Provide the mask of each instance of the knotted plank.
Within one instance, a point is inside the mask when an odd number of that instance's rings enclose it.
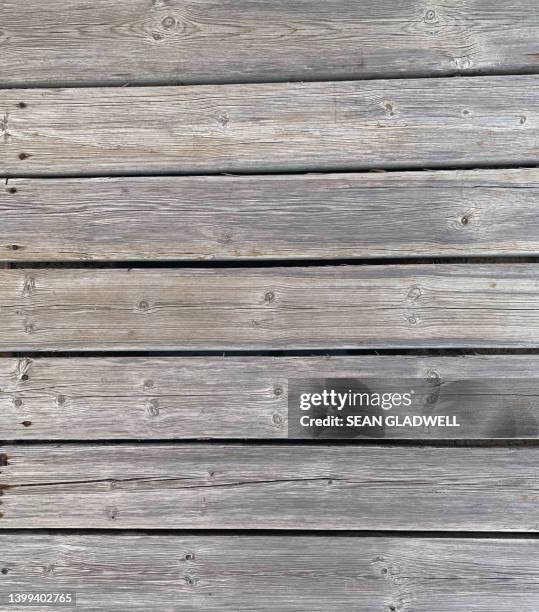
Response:
[[[388,446],[256,445],[184,443],[178,444],[65,444],[5,445],[0,449],[1,469],[0,528],[100,528],[267,529],[505,531],[534,532],[538,529],[536,504],[539,493],[537,467],[539,447],[489,447],[483,448]]]
[[[158,173],[283,172],[344,169],[466,167],[477,164],[530,165],[539,162],[539,132],[536,118],[539,113],[539,78],[535,76],[481,77],[342,82],[228,85],[216,86],[0,90],[0,108],[4,109],[0,142],[0,174],[12,176],[79,175]]]
[[[536,168],[511,170],[450,171],[362,174],[190,177],[143,177],[95,179],[11,179],[0,191],[0,258],[18,261],[145,260],[201,260],[386,257],[498,255],[539,255],[539,172]]]
[[[539,434],[539,358],[534,355],[517,356],[417,357],[413,356],[295,357],[132,357],[0,359],[0,411],[2,415],[0,438],[11,440],[83,440],[246,439],[282,439],[288,436],[288,383],[290,379],[379,378],[402,381],[401,385],[414,385],[402,379],[427,379],[433,382],[432,393],[424,405],[414,406],[414,414],[445,414],[453,381],[479,381],[466,397],[459,385],[459,403],[455,409],[460,427],[375,429],[364,432],[366,437],[420,439],[537,438]],[[502,394],[496,386],[496,381],[507,381]],[[400,414],[396,407],[391,414]]]
[[[77,605],[84,609],[121,611],[149,609],[203,611],[237,610],[339,612],[372,612],[376,610],[413,610],[417,612],[454,612],[459,609],[476,612],[536,611],[539,594],[538,541],[531,539],[505,539],[449,538],[288,536],[96,535],[23,534],[0,534],[2,574],[0,578],[2,592],[76,591]],[[14,605],[8,609],[27,610]]]
[[[48,269],[44,268],[0,270],[0,351],[67,350],[126,350],[339,349],[367,347],[536,347],[539,340],[539,281],[535,264],[351,266],[179,269]]]
[[[460,0],[449,3],[407,3],[384,0],[375,4],[366,0],[304,0],[297,2],[274,0],[97,0],[90,6],[83,0],[26,0],[23,11],[17,2],[4,2],[2,6],[0,85],[143,84],[342,79],[404,75],[415,76],[467,73],[512,72],[537,72],[537,43],[539,28],[535,1],[531,0],[514,0],[509,7],[503,0]]]

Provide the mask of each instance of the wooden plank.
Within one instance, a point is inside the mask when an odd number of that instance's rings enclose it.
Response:
[[[475,380],[486,383],[480,395],[457,410],[461,428],[410,429],[402,427],[375,432],[375,437],[427,439],[438,438],[478,439],[495,437],[538,438],[539,357],[534,355],[517,356],[451,357],[443,358],[403,356],[305,357],[280,357],[82,358],[0,359],[0,411],[2,415],[0,438],[6,440],[207,439],[280,439],[287,437],[287,406],[288,380],[294,378],[325,378],[383,377],[389,381],[393,379],[426,378],[438,381],[441,406],[450,381]],[[510,394],[497,396],[492,394],[493,380],[508,379]],[[531,387],[525,395],[517,385],[523,380]],[[435,409],[432,404],[422,406],[424,414],[432,414]]]
[[[8,263],[3,263],[0,259],[0,270],[8,269],[10,268],[10,264]],[[0,358],[10,357],[9,353],[0,353]],[[0,399],[2,396],[1,385],[0,388]],[[0,368],[2,367],[1,365]],[[0,362],[1,364],[1,360]]]
[[[382,168],[416,168],[486,164],[515,165],[539,162],[539,128],[535,118],[539,113],[539,80],[536,76],[455,78],[415,79],[380,81],[230,85],[187,87],[164,87],[27,90],[0,90],[0,106],[3,110],[0,174],[12,176],[148,173],[266,172]]]
[[[263,529],[505,531],[533,532],[538,530],[537,498],[539,493],[537,467],[539,447],[449,447],[297,445],[257,445],[186,443],[180,445],[166,444],[64,444],[2,445],[0,528],[104,528]]]
[[[536,72],[539,28],[534,0],[514,0],[509,6],[501,0],[460,0],[446,4],[399,3],[388,0],[375,4],[364,0],[304,0],[300,2],[251,0],[95,0],[90,8],[84,0],[50,1],[27,0],[23,11],[17,2],[4,2],[2,8],[2,62],[0,66],[0,85],[106,83],[111,84],[228,82],[270,80],[314,80],[373,77],[397,75],[427,75],[488,72]]]
[[[93,179],[12,179],[0,193],[0,258],[20,261],[253,259],[389,257],[496,255],[539,255],[538,205],[539,197],[539,169],[451,171],[362,174],[190,177],[149,177]]]
[[[455,265],[364,266],[196,269],[22,269],[0,270],[0,351],[65,350],[171,350],[277,349],[383,347],[537,347],[539,339],[539,283],[536,264]]]
[[[375,610],[396,610],[420,612],[467,610],[477,612],[536,611],[539,594],[538,541],[531,539],[482,539],[383,537],[250,536],[134,535],[68,535],[20,534],[0,534],[2,553],[2,592],[76,591],[78,607],[95,610],[161,610],[218,611],[222,610],[299,611],[371,612]],[[21,610],[28,609],[10,605],[8,609]]]

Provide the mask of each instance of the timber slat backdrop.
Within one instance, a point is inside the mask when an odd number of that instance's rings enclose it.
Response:
[[[519,612],[536,612],[539,587],[536,578],[539,569],[537,540],[380,537],[262,536],[118,535],[115,546],[111,546],[111,537],[101,535],[1,534],[2,567],[14,591],[47,590],[53,585],[58,590],[76,590],[78,603],[85,610],[132,610],[197,611],[243,610],[312,612],[364,610],[431,612],[473,611],[478,612],[507,612],[514,605]],[[29,608],[9,607],[20,612]],[[170,602],[181,602],[180,608]]]
[[[539,223],[536,210],[539,193],[539,169],[504,170],[322,174],[301,175],[101,178],[97,179],[10,179],[0,191],[0,259],[19,261],[148,260],[199,260],[345,258],[486,255],[533,255],[539,250]]]
[[[340,266],[266,268],[170,269],[30,269],[0,270],[0,300],[3,312],[0,351],[67,350],[210,350],[325,349],[453,347],[535,347],[539,341],[539,281],[536,264],[502,264],[496,265],[448,264],[436,265]]]
[[[381,372],[389,379],[424,379],[432,381],[437,400],[442,402],[453,381],[477,381],[487,384],[482,388],[471,388],[469,397],[458,414],[461,428],[440,428],[426,432],[400,427],[381,436],[389,438],[491,438],[502,420],[504,437],[537,438],[539,425],[539,408],[537,404],[537,381],[539,377],[539,360],[535,355],[520,356],[483,356],[455,358],[399,356],[309,357],[130,357],[6,359],[0,361],[0,378],[4,385],[0,400],[3,437],[12,440],[29,440],[212,439],[281,439],[287,437],[287,388],[289,378],[379,377]],[[503,396],[491,395],[495,381],[504,377],[512,381]],[[433,411],[432,403],[424,406],[426,415]]]
[[[370,612],[538,611],[539,605],[538,426],[539,256],[539,15],[535,0],[455,0],[444,3],[350,0],[52,0],[0,1],[0,245],[0,608],[8,592],[75,590],[84,610],[324,610]],[[427,377],[442,397],[455,381],[481,381],[482,389],[466,398],[465,432],[385,431],[390,442],[286,441],[289,378]],[[337,349],[393,349],[386,355],[337,355]],[[493,396],[488,382],[514,379],[506,394]],[[472,441],[421,445],[421,438],[441,436]],[[508,442],[473,444],[473,440],[499,438],[499,423]],[[103,529],[101,533],[66,533],[60,529]],[[499,355],[473,355],[473,349],[494,349]]]
[[[253,172],[278,172],[319,170],[459,166],[479,164],[534,164],[539,157],[539,82],[535,76],[511,77],[476,77],[343,82],[218,85],[211,86],[9,90],[0,91],[0,105],[5,109],[2,124],[2,162],[6,175],[62,175],[176,172],[186,173]]]
[[[0,41],[4,57],[0,79],[0,85],[92,84],[189,83],[347,79],[352,78],[498,72],[537,72],[539,62],[537,40],[539,21],[536,0],[456,0],[450,3],[349,0],[271,0],[93,0],[90,5],[87,0],[26,0],[23,8],[14,0],[2,3],[2,29]]]
[[[251,445],[190,443],[181,445],[153,444],[143,448],[138,444],[86,445],[4,445],[2,459],[2,522],[4,527],[100,528],[313,529],[492,531],[527,532],[538,530],[537,504],[539,497],[538,453],[536,448],[457,448],[315,445]]]

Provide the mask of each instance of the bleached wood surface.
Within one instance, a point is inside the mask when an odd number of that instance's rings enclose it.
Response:
[[[524,612],[536,612],[539,595],[538,540],[383,537],[262,536],[116,535],[0,534],[2,554],[0,582],[1,593],[37,591],[77,591],[77,604],[85,610],[160,610],[165,612],[238,610],[320,612],[330,609],[336,612],[410,611],[421,612],[466,610],[476,612],[505,612],[512,609]],[[29,608],[9,607],[20,612]]]
[[[446,256],[539,255],[539,171],[535,169],[365,173],[196,177],[133,177],[86,179],[11,179],[0,191],[0,258],[16,261],[157,260],[226,260]]]
[[[468,388],[470,395],[450,403],[461,427],[417,428],[405,427],[367,430],[366,435],[389,438],[431,439],[521,438],[537,438],[539,426],[538,398],[539,392],[539,358],[534,355],[517,356],[419,357],[410,356],[264,357],[121,357],[0,359],[0,440],[83,440],[228,439],[283,439],[288,435],[288,379],[365,378],[385,378],[390,385],[392,380],[421,379],[433,381],[432,393],[413,413],[430,415],[445,414],[455,381],[477,381],[479,386],[456,386],[460,394]],[[391,414],[400,415],[396,407]]]
[[[0,351],[67,350],[133,350],[320,349],[426,347],[536,347],[539,339],[539,283],[536,264],[338,266],[265,268],[181,269],[50,269],[44,268],[0,270],[0,314],[2,321]]]
[[[144,87],[0,90],[0,107],[4,112],[0,125],[0,176],[108,175],[115,174],[328,171],[334,170],[463,167],[492,164],[511,166],[538,164],[539,76],[527,75],[510,77],[477,77],[305,83],[283,83],[171,87]]]
[[[1,472],[0,529],[22,527],[72,528],[217,529],[424,530],[449,531],[534,532],[538,530],[537,500],[539,493],[538,463],[539,447],[448,447],[308,445],[284,444],[274,445],[186,443],[182,444],[60,444],[4,445],[0,448]]]
[[[537,43],[539,28],[536,3],[532,0],[513,0],[510,5],[502,0],[455,0],[445,4],[437,1],[429,3],[357,0],[303,0],[297,3],[286,0],[113,0],[93,0],[90,6],[85,0],[27,0],[23,7],[15,1],[2,2],[0,85],[187,83],[292,80],[314,80],[375,77],[510,72],[538,72]]]

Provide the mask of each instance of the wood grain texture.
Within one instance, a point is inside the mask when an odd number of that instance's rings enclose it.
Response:
[[[506,255],[539,255],[539,169],[520,169],[516,170],[451,171],[362,174],[220,177],[156,177],[89,179],[11,179],[0,192],[0,258],[18,261],[259,259]]]
[[[14,440],[215,439],[237,438],[276,439],[287,437],[287,406],[288,380],[294,378],[327,378],[382,377],[389,379],[425,378],[436,381],[438,410],[431,404],[423,406],[423,414],[444,413],[444,398],[452,380],[477,380],[486,383],[479,397],[462,398],[462,408],[457,411],[461,428],[432,428],[428,431],[418,428],[395,428],[366,434],[389,438],[536,438],[538,434],[539,357],[531,355],[519,356],[455,357],[440,358],[403,356],[305,357],[282,357],[82,358],[0,359],[0,440]],[[510,393],[498,396],[492,393],[493,381],[508,378]],[[520,386],[521,382],[530,386],[524,394]]]
[[[363,266],[194,269],[24,269],[0,270],[0,351],[61,350],[176,350],[275,349],[383,347],[537,347],[539,339],[539,284],[536,264],[456,265]]]
[[[378,81],[168,87],[0,90],[0,109],[4,109],[0,139],[0,174],[15,176],[148,173],[206,173],[262,171],[266,172],[382,168],[416,168],[486,164],[512,165],[535,164],[539,161],[539,77],[521,76],[509,78],[501,77],[442,78]]]
[[[286,611],[384,612],[395,609],[404,612],[454,612],[460,610],[479,612],[536,612],[539,593],[538,541],[530,539],[483,539],[379,537],[329,537],[137,535],[64,535],[20,534],[0,534],[2,568],[9,571],[0,576],[1,593],[77,590],[77,605],[86,610],[113,610],[212,611],[229,610]],[[29,608],[8,607],[20,611]]]
[[[509,7],[503,0],[460,0],[444,3],[438,0],[429,3],[384,1],[375,4],[366,0],[303,0],[299,2],[247,0],[95,0],[90,7],[84,0],[50,1],[28,0],[22,10],[18,2],[2,2],[0,85],[106,83],[110,84],[230,82],[270,80],[315,80],[406,75],[430,75],[485,72],[536,72],[539,28],[536,6],[534,0],[514,0]]]
[[[536,532],[538,528],[539,477],[537,471],[539,447],[449,447],[297,445],[256,445],[187,443],[179,445],[163,444],[84,444],[3,445],[0,452],[2,458],[0,528],[98,528],[269,529],[503,531]]]

